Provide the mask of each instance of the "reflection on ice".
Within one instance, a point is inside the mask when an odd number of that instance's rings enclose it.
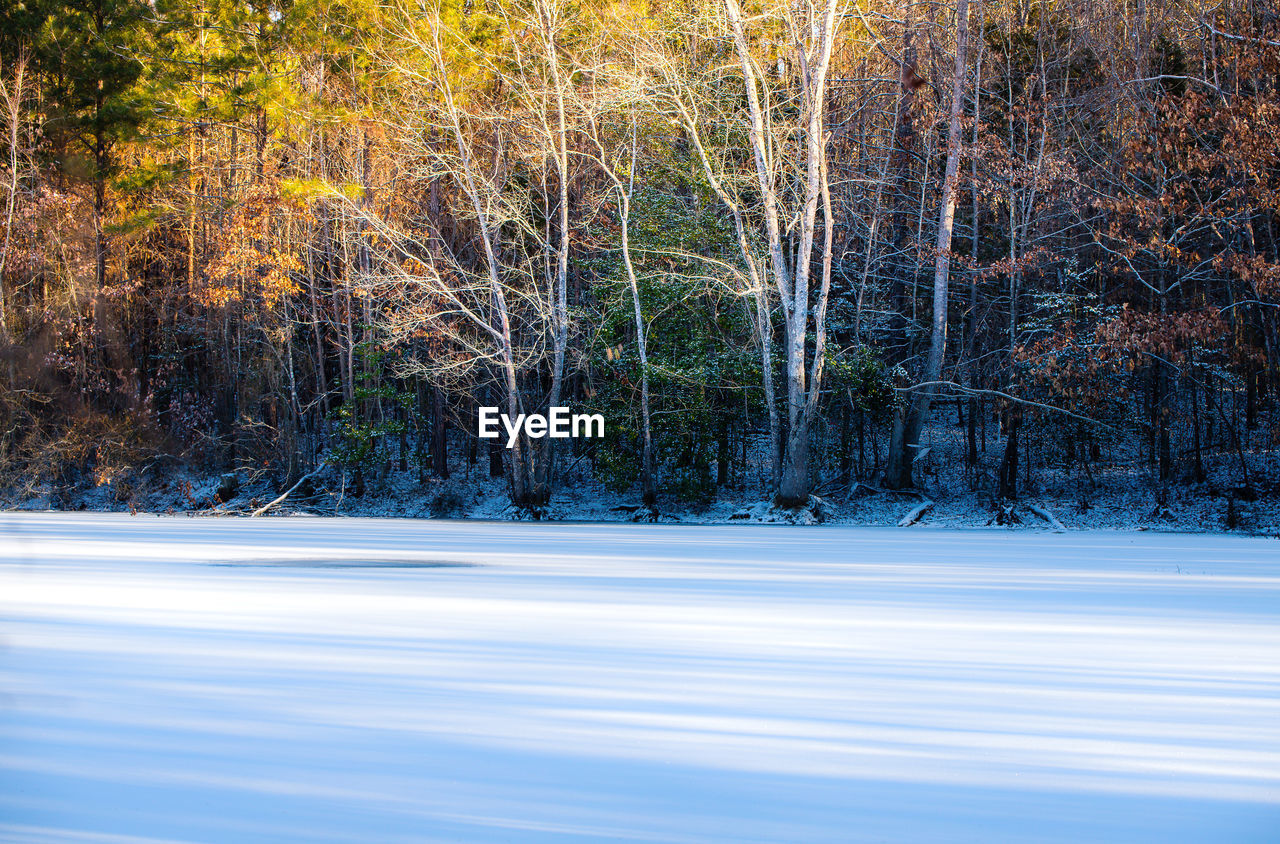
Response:
[[[425,559],[367,559],[349,558],[327,559],[293,558],[277,558],[234,560],[209,563],[214,566],[237,567],[288,567],[321,569],[328,568],[354,569],[369,568],[381,569],[386,568],[416,569],[433,568],[462,568],[475,567],[475,563]]]
[[[286,520],[252,521],[0,515],[0,841],[472,841],[629,839],[667,841],[1036,840],[1273,840],[1280,823],[1280,557],[1270,540],[1123,534],[1063,535],[857,529],[691,528]]]

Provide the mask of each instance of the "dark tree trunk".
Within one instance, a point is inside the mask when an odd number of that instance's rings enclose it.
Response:
[[[1007,439],[1005,449],[999,472],[999,498],[1013,501],[1017,496],[1017,483],[1019,452],[1019,431],[1021,420],[1018,415],[1012,414],[1006,421]]]
[[[970,397],[968,401],[967,428],[967,462],[970,468],[976,468],[978,460],[977,437],[977,422],[978,404],[976,398]]]
[[[489,456],[489,476],[492,478],[502,477],[504,473],[503,456],[503,447],[499,438],[490,439],[488,448]]]
[[[724,487],[728,484],[729,476],[730,454],[729,418],[727,414],[721,414],[717,445],[717,483],[718,487]],[[645,502],[651,505],[652,501]]]
[[[1194,478],[1196,482],[1203,482],[1206,476],[1203,464],[1202,455],[1201,423],[1200,418],[1198,389],[1194,380],[1189,381],[1192,415],[1193,440],[1194,458]]]
[[[447,454],[447,419],[444,403],[443,392],[440,388],[434,387],[433,392],[432,462],[434,474],[443,479],[449,479],[449,472]]]
[[[853,457],[851,445],[851,424],[852,411],[847,407],[842,407],[841,413],[840,454],[838,473],[841,480],[847,482],[852,477],[852,469]]]

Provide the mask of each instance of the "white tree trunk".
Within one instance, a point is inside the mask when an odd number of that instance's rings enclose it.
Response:
[[[957,29],[955,61],[953,72],[945,171],[939,212],[933,292],[932,324],[929,353],[920,379],[924,384],[940,382],[947,342],[947,318],[949,298],[949,276],[958,169],[962,151],[961,122],[965,81],[967,72],[968,0],[956,0]],[[936,391],[935,386],[912,392],[904,431],[898,450],[890,457],[896,464],[896,477],[892,479],[891,486],[910,486],[914,458],[913,447],[919,447],[919,439]]]
[[[561,406],[569,330],[567,299],[567,275],[571,236],[569,226],[569,168],[565,95],[555,43],[555,31],[560,10],[553,0],[542,0],[537,5],[545,58],[551,76],[556,113],[554,158],[558,183],[558,238],[552,312],[553,354],[548,407]],[[555,440],[544,438],[536,472],[538,504],[549,495]]]
[[[5,127],[9,149],[9,183],[6,187],[7,191],[3,244],[0,248],[0,344],[7,344],[10,338],[7,314],[7,296],[4,284],[4,274],[10,250],[13,221],[19,184],[20,150],[19,143],[26,65],[21,58],[14,67],[12,79],[6,82],[0,80],[0,97],[3,101]]]
[[[799,211],[800,234],[794,258],[794,278],[790,277],[783,249],[783,237],[778,217],[779,195],[778,180],[766,140],[766,115],[757,90],[759,82],[737,0],[724,0],[743,76],[748,105],[748,131],[761,192],[770,254],[784,312],[788,414],[788,435],[780,476],[777,499],[784,507],[805,504],[809,495],[809,425],[820,388],[822,365],[821,350],[816,348],[813,368],[807,370],[806,341],[812,312],[819,343],[825,343],[825,302],[830,280],[830,257],[824,259],[823,291],[817,309],[810,312],[809,285],[818,203],[827,193],[826,185],[824,120],[827,76],[836,34],[838,0],[827,0],[819,15],[801,13],[804,20],[797,45],[802,70],[804,162],[798,166],[804,174],[804,201]],[[828,251],[831,227],[827,219]]]
[[[489,325],[489,331],[499,343],[501,367],[506,395],[507,414],[513,419],[520,414],[520,399],[509,312],[501,279],[500,264],[495,251],[489,216],[478,186],[469,145],[462,130],[459,114],[453,95],[439,42],[438,32],[433,32],[435,53],[440,87],[459,157],[461,182],[473,207],[482,241],[492,302],[492,309],[498,325]],[[528,445],[522,436],[517,438],[511,450],[509,470],[510,490],[513,504],[525,505],[533,491],[528,462]]]
[[[768,476],[771,484],[778,484],[781,469],[780,442],[780,423],[777,410],[776,390],[773,378],[773,329],[769,291],[751,246],[739,202],[729,194],[712,166],[701,139],[697,122],[681,100],[677,98],[674,104],[680,114],[709,184],[730,213],[734,222],[737,243],[745,266],[755,307],[754,327],[761,355],[762,385],[769,427],[769,455]]]

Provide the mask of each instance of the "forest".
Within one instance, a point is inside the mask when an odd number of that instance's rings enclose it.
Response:
[[[725,497],[802,510],[823,497],[949,492],[995,508],[1053,488],[1083,509],[1118,489],[1133,491],[1157,514],[1183,495],[1219,501],[1232,528],[1239,504],[1280,496],[1280,10],[1265,0],[688,0],[0,0],[0,505],[41,497],[59,508],[96,489],[111,506],[144,509],[149,491],[178,489],[193,509],[227,503],[241,486],[308,499],[399,491],[442,498],[440,480],[499,488],[511,514],[541,516],[554,496],[577,484],[648,514]],[[603,439],[478,439],[479,407],[529,414],[563,406],[607,420]]]

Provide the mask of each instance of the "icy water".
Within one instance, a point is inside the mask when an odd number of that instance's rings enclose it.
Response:
[[[0,513],[0,842],[487,842],[628,840],[685,842],[1022,841],[1280,842],[1280,541],[1218,536],[843,528],[551,525],[289,518],[251,520]]]

